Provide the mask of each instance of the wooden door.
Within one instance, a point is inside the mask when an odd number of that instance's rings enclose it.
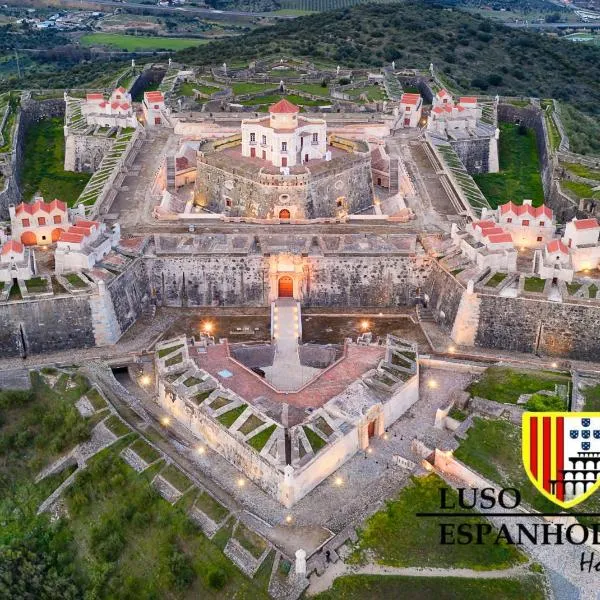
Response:
[[[288,276],[284,276],[279,279],[279,286],[278,294],[280,298],[293,297],[293,282],[292,278]]]

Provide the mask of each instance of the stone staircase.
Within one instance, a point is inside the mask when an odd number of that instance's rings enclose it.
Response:
[[[172,190],[170,189],[175,189],[175,179],[176,173],[175,156],[168,156],[166,159],[166,168],[167,172],[166,176],[167,182],[167,189]]]
[[[466,290],[462,295],[456,317],[452,328],[451,337],[457,344],[467,346],[473,346],[474,345],[479,323],[479,319],[481,300],[477,294]]]
[[[433,311],[429,308],[424,307],[417,303],[416,309],[417,317],[419,322],[435,322]]]
[[[399,189],[399,174],[398,159],[394,157],[390,157],[389,170],[389,182],[390,186],[389,189],[390,193],[394,194],[398,193]]]
[[[106,290],[104,282],[98,282],[99,292],[91,296],[90,303],[96,345],[101,346],[114,344],[119,339],[121,332],[110,296]]]

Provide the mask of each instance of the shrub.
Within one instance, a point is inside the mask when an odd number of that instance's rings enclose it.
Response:
[[[227,580],[227,576],[226,572],[222,569],[213,565],[207,573],[207,584],[213,589],[218,590],[222,589],[225,585]]]
[[[169,561],[169,568],[173,577],[175,586],[180,589],[188,588],[194,580],[195,574],[190,558],[185,554],[177,550],[175,550],[171,555]]]

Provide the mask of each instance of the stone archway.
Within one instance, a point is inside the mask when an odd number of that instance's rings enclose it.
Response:
[[[286,275],[279,278],[278,283],[278,298],[294,298],[293,287],[293,281],[292,277]]]
[[[60,237],[60,236],[64,231],[64,229],[60,228],[56,228],[52,231],[51,235],[51,239],[53,243],[57,241]]]
[[[279,219],[290,219],[291,217],[290,211],[287,209],[281,209],[279,213]]]

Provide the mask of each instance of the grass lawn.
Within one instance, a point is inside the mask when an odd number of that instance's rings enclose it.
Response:
[[[315,454],[320,450],[326,445],[326,441],[311,429],[307,426],[303,426],[303,430],[307,437],[312,449]]]
[[[88,287],[87,285],[77,273],[71,273],[64,276],[67,281],[74,287],[79,289]]]
[[[261,537],[257,535],[240,522],[237,527],[234,536],[239,543],[244,548],[253,556],[258,559],[267,548],[267,544]]]
[[[174,486],[178,490],[183,493],[193,485],[186,475],[175,466],[171,464],[160,472],[160,476]]]
[[[195,505],[196,505],[198,509],[204,513],[216,523],[219,523],[225,519],[229,513],[227,509],[223,506],[211,496],[205,492],[201,492],[196,499]]]
[[[48,284],[45,278],[39,277],[35,277],[26,281],[25,284],[29,292],[37,293],[46,292]]]
[[[315,600],[361,600],[374,597],[380,600],[422,600],[426,599],[447,600],[462,600],[466,598],[481,600],[541,600],[545,599],[543,582],[540,576],[533,575],[520,579],[472,579],[453,577],[411,577],[405,576],[352,575],[341,577],[335,580],[333,586],[325,592],[314,596]]]
[[[218,417],[219,422],[227,428],[231,427],[238,417],[243,413],[247,406],[246,404],[243,404],[229,411],[224,413]]]
[[[95,411],[101,410],[107,406],[106,401],[96,388],[91,388],[86,394],[87,397]]]
[[[523,199],[532,199],[534,207],[542,204],[544,199],[536,141],[536,136],[534,131],[530,129],[525,129],[525,134],[521,136],[519,126],[514,124],[500,123],[499,159],[500,167],[500,173],[476,174],[473,178],[490,204],[492,208],[511,200],[520,205]]]
[[[600,170],[594,170],[584,165],[576,163],[563,163],[563,167],[572,173],[581,177],[592,179],[600,181]]]
[[[150,464],[154,462],[160,458],[161,454],[157,451],[146,442],[140,438],[133,443],[130,447],[139,457],[147,463]]]
[[[570,282],[572,283],[567,283],[566,286],[570,295],[574,295],[582,286],[582,284],[578,283]]]
[[[171,506],[148,484],[156,471],[151,467],[147,473],[137,474],[118,457],[119,452],[129,441],[124,439],[92,459],[87,469],[80,474],[67,496],[69,516],[68,524],[77,550],[75,567],[86,579],[86,596],[102,598],[173,598],[182,599],[201,598],[209,600],[232,598],[252,598],[256,600],[267,600],[266,589],[245,577],[223,554],[217,545],[205,538],[185,514],[185,506]]]
[[[372,557],[377,563],[397,567],[437,567],[468,568],[479,570],[503,569],[524,562],[528,559],[514,547],[507,544],[440,545],[440,523],[444,522],[444,518],[419,518],[414,515],[418,512],[437,512],[440,508],[440,488],[447,488],[446,484],[435,473],[423,477],[412,477],[412,483],[400,491],[396,499],[386,503],[386,507],[368,518],[359,534],[358,548],[351,557],[350,562],[364,562]],[[460,523],[488,523],[485,518],[473,512],[473,517],[463,517]],[[457,494],[448,487],[447,497],[455,501]]]
[[[585,399],[584,410],[592,412],[600,412],[600,384],[597,385],[585,387],[582,392]]]
[[[107,428],[118,437],[122,437],[132,432],[116,415],[111,415],[104,423]]]
[[[247,435],[253,431],[260,426],[264,424],[264,421],[263,421],[255,415],[253,413],[240,427],[238,430],[244,435]]]
[[[37,191],[48,201],[57,198],[67,202],[69,206],[73,205],[91,177],[91,173],[64,172],[64,160],[65,148],[63,126],[63,120],[59,118],[41,120],[31,125],[25,137],[24,163],[21,175],[22,196],[24,201],[30,201]]]
[[[266,428],[262,431],[249,439],[248,444],[257,451],[260,452],[270,438],[276,428],[276,424],[272,424],[272,425]]]
[[[500,283],[506,279],[507,275],[506,273],[497,272],[486,282],[485,286],[490,287],[497,287]]]
[[[545,285],[545,280],[537,277],[526,277],[524,284],[524,291],[529,292],[543,293]]]
[[[495,482],[502,487],[513,487],[519,489],[524,501],[538,511],[556,512],[557,506],[540,494],[530,481],[522,464],[521,427],[503,420],[489,420],[476,417],[466,439],[454,453],[455,457],[485,477]],[[600,498],[597,493],[575,507],[573,511],[590,512],[600,512]],[[588,525],[597,521],[596,517],[578,517],[579,522]]]
[[[600,191],[594,191],[593,186],[583,183],[567,180],[561,180],[560,184],[562,188],[566,191],[571,193],[570,195],[574,196],[578,198],[593,198],[597,199],[600,198]]]
[[[539,371],[517,370],[505,367],[490,367],[480,376],[478,381],[471,383],[466,389],[473,396],[477,396],[502,403],[515,403],[521,394],[532,394],[541,390],[555,390],[555,384],[562,385],[570,385],[570,377],[559,373]]]
[[[166,348],[164,348],[158,351],[158,358],[162,358],[181,348],[183,348],[183,344],[179,344],[179,345],[170,346]]]
[[[127,51],[146,50],[179,50],[208,43],[211,40],[192,38],[174,38],[151,36],[140,36],[121,34],[97,33],[89,33],[81,37],[80,41],[83,46],[107,46],[116,48]]]
[[[273,89],[277,87],[277,85],[272,83],[264,83],[242,82],[232,84],[232,90],[235,95],[243,95],[245,94],[261,92],[268,89]]]
[[[384,100],[388,98],[383,87],[378,85],[370,85],[362,87],[351,89],[345,91],[352,99],[358,101],[359,97],[364,93],[369,100],[369,101],[373,101]]]
[[[328,87],[324,87],[319,84],[290,84],[290,90],[292,91],[296,90],[308,93],[317,96],[328,98],[330,94]]]

